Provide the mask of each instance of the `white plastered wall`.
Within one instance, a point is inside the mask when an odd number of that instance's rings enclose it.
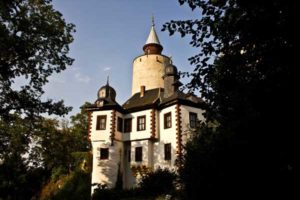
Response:
[[[162,168],[168,168],[172,169],[174,166],[176,158],[176,105],[174,105],[169,107],[165,108],[159,112],[158,116],[159,116],[158,130],[159,134],[159,141],[155,143],[154,144],[154,149],[153,147],[154,154],[154,158],[153,160],[155,169],[159,167]],[[168,143],[171,143],[171,160],[165,160],[164,155],[164,145]],[[168,113],[171,112],[171,122],[172,120],[171,128],[164,129],[164,114]]]
[[[189,114],[190,112],[197,113],[197,119],[203,121],[204,119],[204,115],[203,117],[204,110],[199,108],[191,107],[192,106],[181,105],[181,111],[182,121],[181,125],[182,129],[182,138],[183,144],[186,144],[186,142],[189,137],[189,136],[193,130],[194,129],[191,129],[189,124],[190,124]]]
[[[136,112],[129,114],[125,115],[124,118],[132,118],[132,131],[129,133],[123,133],[123,141],[137,140],[146,139],[150,138],[151,136],[151,125],[150,127],[151,121],[151,110],[143,110],[145,111]],[[146,116],[146,129],[142,131],[137,131],[137,117],[139,117],[140,116]]]

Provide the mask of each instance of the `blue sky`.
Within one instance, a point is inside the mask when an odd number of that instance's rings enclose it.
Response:
[[[110,76],[110,85],[116,89],[118,103],[122,104],[131,96],[132,60],[143,53],[142,48],[148,36],[151,25],[151,17],[153,13],[155,18],[156,30],[160,41],[164,48],[163,55],[172,56],[173,62],[180,71],[191,71],[193,68],[186,59],[198,53],[199,49],[192,48],[189,44],[189,38],[182,38],[178,35],[170,37],[167,32],[161,32],[162,24],[171,20],[199,18],[201,12],[197,11],[192,12],[187,6],[180,6],[177,0],[72,0],[53,0],[54,8],[62,13],[66,21],[76,25],[76,32],[74,35],[74,41],[70,47],[70,56],[75,59],[73,65],[60,74],[53,75],[45,88],[46,93],[44,97],[56,100],[63,99],[68,106],[72,106],[73,110],[69,115],[79,112],[79,107],[86,101],[95,102],[98,89],[106,83],[107,76]],[[185,84],[188,80],[182,80]]]

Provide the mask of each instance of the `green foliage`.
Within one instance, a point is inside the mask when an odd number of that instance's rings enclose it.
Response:
[[[160,169],[160,168],[153,172],[150,172],[142,177],[142,179],[138,187],[133,189],[125,190],[120,190],[119,188],[109,189],[104,185],[99,184],[95,190],[92,198],[93,200],[102,199],[112,200],[129,199],[154,199],[160,196],[158,195],[171,194],[175,194],[175,186],[174,184],[177,177],[175,173],[170,171],[166,169]]]
[[[86,199],[86,200],[90,199],[90,193],[91,189],[90,184],[91,179],[90,178],[90,174],[80,170],[75,170],[77,171],[72,172],[67,175],[61,175],[55,180],[50,180],[43,188],[38,198],[42,200],[50,200],[71,199],[82,199],[82,200]]]
[[[39,152],[32,149],[35,144],[36,138],[41,131],[40,125],[43,120],[40,114],[44,113],[60,115],[66,114],[72,109],[64,105],[63,101],[54,102],[53,100],[42,100],[43,91],[43,87],[48,81],[48,77],[54,73],[58,73],[66,69],[67,66],[72,64],[73,59],[67,56],[69,49],[69,45],[73,40],[74,25],[66,23],[61,14],[52,8],[51,0],[2,0],[0,3],[0,170],[1,174],[0,195],[0,199],[30,199],[30,197],[36,195],[44,180],[49,175],[49,171],[44,171],[41,166],[41,156]],[[38,173],[42,177],[37,177]]]
[[[148,195],[157,196],[163,194],[167,194],[174,193],[175,189],[175,181],[177,176],[176,176],[175,172],[172,172],[167,169],[163,169],[159,168],[158,169],[143,176],[140,183],[139,182],[139,186],[143,194]]]
[[[296,191],[295,183],[299,160],[297,153],[296,135],[293,130],[293,124],[297,123],[293,114],[298,106],[299,99],[296,94],[298,82],[297,71],[297,36],[295,29],[299,24],[296,17],[300,6],[297,2],[280,0],[268,1],[262,1],[216,0],[212,1],[196,0],[179,0],[181,4],[187,3],[191,8],[201,12],[201,19],[181,21],[172,21],[164,25],[163,30],[168,30],[171,35],[178,31],[183,36],[187,35],[191,36],[191,45],[200,49],[201,53],[189,59],[191,64],[195,65],[194,71],[189,75],[193,80],[186,86],[192,90],[199,90],[202,96],[206,100],[208,107],[206,114],[207,121],[217,121],[219,125],[214,130],[204,125],[193,142],[187,145],[187,153],[182,174],[189,199],[193,199],[198,192],[209,195],[215,194],[234,195],[235,191],[256,195],[261,192],[265,194],[278,194],[283,193],[290,194]]]
[[[85,102],[81,107],[81,111],[73,116],[71,116],[71,131],[73,135],[73,137],[76,137],[74,145],[79,147],[81,148],[77,150],[79,151],[87,151],[91,149],[87,134],[88,126],[88,114],[86,110],[85,111],[85,107],[91,105],[91,103],[87,102]]]
[[[5,0],[0,2],[0,97],[0,117],[8,120],[9,114],[13,112],[18,112],[30,116],[44,113],[62,115],[68,113],[70,108],[64,106],[63,101],[55,102],[51,100],[42,101],[41,97],[44,92],[42,87],[48,82],[48,78],[51,74],[60,72],[73,63],[73,59],[67,56],[69,49],[69,45],[73,40],[72,34],[74,31],[74,24],[67,24],[58,11],[54,10],[50,0],[22,0]],[[25,79],[24,84],[19,87],[12,87],[17,79]]]
[[[1,138],[3,142],[0,146],[1,150],[0,154],[1,158],[0,169],[0,176],[1,180],[0,189],[0,198],[6,199],[17,198],[29,199],[34,196],[38,196],[40,190],[43,184],[50,180],[55,183],[64,176],[68,176],[73,171],[81,171],[89,174],[91,171],[91,156],[89,152],[79,152],[88,148],[86,134],[86,130],[81,129],[81,131],[75,127],[68,127],[67,122],[63,121],[61,126],[59,121],[54,119],[38,118],[31,119],[15,114],[9,117],[14,120],[14,123],[7,123],[0,119],[0,129],[3,133]],[[33,185],[31,182],[38,172],[40,174],[37,181],[35,180]],[[90,192],[90,182],[85,182],[86,187],[88,187]],[[48,189],[51,191],[58,188],[49,186]],[[71,186],[67,191],[78,188]],[[87,142],[78,141],[83,139]]]

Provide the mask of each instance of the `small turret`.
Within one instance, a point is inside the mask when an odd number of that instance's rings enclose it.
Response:
[[[171,96],[176,92],[177,92],[179,88],[182,84],[179,80],[179,78],[180,78],[178,74],[177,67],[172,64],[172,60],[170,58],[170,62],[165,68],[165,73],[163,77],[164,81],[164,98],[167,98]]]
[[[98,93],[98,98],[96,102],[97,106],[102,106],[108,103],[115,102],[116,95],[116,91],[110,86],[109,85],[109,79],[107,79],[107,84],[103,86],[99,89],[97,95]]]

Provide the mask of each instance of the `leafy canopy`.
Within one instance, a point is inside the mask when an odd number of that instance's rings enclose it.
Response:
[[[64,106],[63,101],[55,102],[51,100],[42,101],[41,97],[44,92],[42,87],[48,82],[48,78],[51,74],[60,72],[73,62],[72,58],[68,57],[69,45],[73,40],[72,34],[74,31],[74,25],[65,22],[60,12],[54,10],[50,0],[2,0],[0,3],[0,97],[0,118],[9,118],[9,114],[16,112],[32,116],[36,114],[44,113],[62,115],[70,111],[70,108]],[[23,80],[24,84],[19,87],[15,86],[16,80]]]
[[[191,36],[191,46],[199,48],[199,54],[190,58],[190,62],[195,66],[194,71],[189,74],[192,78],[188,86],[191,90],[199,90],[208,105],[206,116],[207,121],[217,122],[217,126],[213,129],[204,124],[199,131],[200,136],[196,137],[187,147],[186,162],[182,174],[190,199],[196,196],[200,189],[204,193],[215,192],[215,191],[234,194],[232,190],[256,194],[260,191],[266,193],[270,192],[265,186],[267,186],[277,193],[284,191],[295,191],[294,183],[298,167],[296,136],[292,126],[297,123],[294,113],[299,107],[299,98],[296,94],[298,84],[296,45],[299,34],[296,28],[300,24],[296,17],[300,7],[297,2],[281,0],[266,1],[254,0],[250,1],[234,0],[179,0],[180,4],[187,4],[193,10],[201,13],[200,19],[171,21],[163,25],[163,30],[168,30],[171,35],[177,32],[183,36]],[[198,155],[199,159],[195,159]]]

